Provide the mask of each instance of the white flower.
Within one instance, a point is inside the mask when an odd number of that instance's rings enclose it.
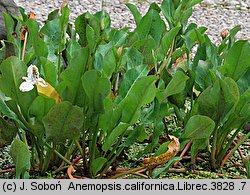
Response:
[[[29,91],[33,89],[35,84],[39,85],[43,87],[47,87],[47,85],[44,79],[43,79],[39,77],[39,73],[38,68],[34,65],[30,65],[27,70],[27,72],[28,76],[26,77],[22,77],[23,81],[24,79],[25,81],[21,83],[20,88],[19,86],[20,91],[25,92]]]

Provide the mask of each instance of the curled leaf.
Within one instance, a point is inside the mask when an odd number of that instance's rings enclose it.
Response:
[[[180,146],[179,139],[174,136],[169,135],[169,138],[172,140],[168,146],[168,150],[164,153],[163,153],[156,157],[146,158],[144,158],[142,165],[144,167],[146,167],[151,168],[151,169],[160,164],[162,164],[168,161],[175,156],[176,156],[180,149]]]
[[[73,166],[71,165],[70,165],[67,170],[67,174],[70,180],[71,179],[75,179],[73,175],[71,174],[75,172],[75,170]]]

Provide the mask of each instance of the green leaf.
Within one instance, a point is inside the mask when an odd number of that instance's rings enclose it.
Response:
[[[94,52],[95,51],[96,43],[96,39],[98,38],[96,38],[94,29],[89,25],[87,25],[86,30],[86,37],[88,44],[88,46],[91,52]]]
[[[117,64],[113,50],[113,42],[109,42],[108,44],[103,45],[99,45],[99,46],[95,54],[95,58],[94,65],[95,69],[99,70],[99,71],[103,72],[106,77],[110,78],[113,72],[114,72],[117,65]]]
[[[228,77],[223,80],[219,79],[216,80],[214,84],[210,86],[200,94],[198,98],[193,111],[198,114],[207,116],[214,120],[216,124],[225,120],[227,115],[232,112],[234,111],[235,106],[237,103],[239,99],[239,92],[238,87],[234,80]]]
[[[51,55],[51,57],[49,58],[53,58],[58,51],[60,46],[61,32],[59,22],[59,18],[57,18],[47,23],[41,28],[40,33],[44,34],[44,41],[47,46],[49,55]],[[51,59],[49,60],[53,61]]]
[[[46,138],[48,141],[52,141],[57,144],[62,143],[67,139],[76,139],[79,137],[81,129],[82,128],[84,119],[82,109],[77,106],[74,106],[69,102],[66,101],[59,104],[54,105],[49,111],[47,115],[43,118],[43,123],[45,128],[46,134]]]
[[[143,57],[142,53],[137,50],[137,49],[133,47],[129,47],[131,48],[128,48],[126,54],[125,53],[126,61],[126,69],[128,70],[132,68],[136,68],[135,67],[143,65]]]
[[[188,3],[188,7],[192,7],[196,5],[197,4],[201,3],[203,0],[192,0]]]
[[[165,98],[166,98],[172,95],[180,93],[185,89],[186,83],[186,81],[190,78],[182,71],[177,71],[174,76],[170,82],[167,86],[164,92]]]
[[[9,118],[15,120],[22,128],[23,126],[23,125],[19,119],[18,118],[18,117],[15,112],[14,112],[6,105],[5,101],[7,101],[10,99],[6,97],[5,98],[4,94],[2,94],[1,90],[0,93],[0,112],[3,116],[7,116]]]
[[[187,140],[192,140],[191,155],[192,162],[194,162],[195,154],[199,151],[197,150],[203,149],[208,145],[208,141],[215,127],[215,122],[210,118],[206,116],[199,115],[195,115],[190,118],[185,126],[184,131],[185,132],[181,135],[180,139],[184,141]]]
[[[65,49],[66,41],[66,31],[68,27],[69,18],[70,12],[68,5],[67,5],[63,7],[61,14],[59,18],[59,24],[61,32],[60,33],[60,43],[59,52],[61,52]]]
[[[158,125],[162,124],[162,119],[166,116],[170,115],[170,111],[169,110],[170,106],[166,101],[161,103],[159,102],[157,98],[156,97],[152,103],[149,108],[145,108],[145,116],[144,114],[141,118],[142,122],[147,123],[156,123]]]
[[[198,64],[195,71],[195,81],[199,86],[202,90],[204,90],[212,84],[212,78],[210,70],[211,68],[209,63],[205,61],[200,60],[198,63]]]
[[[105,140],[103,145],[102,148],[103,151],[106,152],[108,151],[118,138],[121,135],[127,130],[130,125],[125,123],[121,123],[115,128],[114,128]]]
[[[44,80],[49,83],[49,84],[55,88],[57,87],[58,81],[58,77],[57,79],[58,74],[57,73],[57,66],[46,58],[45,57],[41,57],[40,59],[44,73]]]
[[[106,22],[102,21],[101,21],[103,17],[103,15],[107,15],[103,12],[105,11],[101,11],[99,12],[98,12],[93,15],[89,13],[86,14],[86,18],[88,22],[89,25],[95,30],[95,34],[97,35],[101,35],[101,31],[104,30],[105,26],[105,22],[107,24]],[[105,20],[108,18],[104,19]],[[101,24],[102,23],[104,24]]]
[[[83,100],[84,92],[83,90],[81,78],[84,73],[85,72],[88,58],[89,52],[87,48],[78,48],[79,44],[75,42],[72,42],[73,46],[71,47],[75,47],[74,51],[70,52],[72,54],[68,60],[68,65],[67,69],[62,72],[61,77],[62,81],[59,88],[64,88],[63,95],[63,99],[71,102],[76,105],[81,106],[83,105]]]
[[[177,8],[180,3],[181,0],[172,0],[174,5],[174,8]]]
[[[244,163],[246,168],[247,174],[247,178],[250,179],[250,160],[249,160],[246,158],[244,158]]]
[[[163,33],[166,28],[166,26],[164,22],[161,18],[158,12],[152,9],[141,19],[141,21],[134,31],[129,40],[128,46],[129,45],[137,40],[142,40],[152,37],[156,43],[157,46],[159,44]]]
[[[129,147],[134,144],[138,139],[138,141],[142,140],[143,141],[146,137],[145,133],[145,129],[144,125],[140,125],[138,126],[134,129],[130,131],[133,131],[129,133],[129,135],[126,140],[121,146],[122,147]]]
[[[189,8],[183,12],[181,19],[180,23],[181,21],[181,25],[182,23],[185,27],[189,19],[192,15],[193,11],[192,13],[192,8]]]
[[[31,156],[27,145],[20,140],[16,139],[14,139],[11,145],[10,152],[10,154],[15,164],[16,170],[16,179],[28,179],[29,177],[30,164],[30,160]]]
[[[48,98],[44,96],[38,96],[32,103],[29,109],[30,116],[33,117],[33,116],[35,117],[35,121],[41,123],[42,125],[42,120],[44,116],[48,113],[51,107],[56,104],[55,100],[50,98]]]
[[[200,61],[202,62],[206,62],[206,47],[205,43],[201,43],[201,44],[202,45],[198,46],[197,51],[194,57],[193,61],[192,70],[195,71],[196,71],[196,69]],[[203,63],[202,64],[203,66]]]
[[[28,120],[28,111],[29,107],[35,98],[37,94],[35,90],[32,90],[28,92],[21,92],[19,89],[20,84],[23,82],[22,77],[27,76],[27,66],[20,60],[16,57],[9,57],[0,64],[0,80],[1,86],[0,84],[0,89],[4,94],[5,96],[9,97],[13,100],[19,105],[23,115],[24,115],[27,120]]]
[[[213,131],[215,126],[215,125],[214,121],[210,118],[206,116],[199,115],[195,115],[190,118],[185,126],[184,131],[184,132],[181,137],[183,139],[189,139],[193,140],[200,139],[208,139]]]
[[[80,15],[76,18],[75,23],[76,32],[79,36],[79,42],[81,46],[85,46],[87,45],[86,32],[87,21],[86,17],[86,13]]]
[[[192,142],[191,151],[191,163],[194,164],[195,164],[195,157],[198,151],[201,150],[206,149],[209,145],[209,138],[204,138],[206,139],[198,139]]]
[[[158,12],[159,14],[161,11],[161,9],[157,3],[153,2],[149,5],[151,6],[148,8],[148,13],[150,10],[154,10]]]
[[[107,161],[107,159],[103,157],[99,157],[95,159],[94,160],[91,165],[92,166],[91,169],[92,167],[92,172],[94,176],[98,173],[98,170],[99,172]]]
[[[218,49],[214,43],[212,43],[212,42],[207,35],[204,35],[205,39],[206,49],[206,53],[207,57],[210,61],[211,63],[211,67],[213,67],[213,69],[218,69],[216,68],[220,65],[218,61],[219,61],[218,56]]]
[[[14,32],[14,28],[15,24],[13,18],[11,16],[4,12],[1,12],[3,15],[5,22],[5,27],[7,35],[7,40],[13,42],[14,39],[12,33]]]
[[[42,38],[39,37],[39,25],[37,21],[32,19],[29,19],[26,23],[27,26],[29,30],[29,35],[31,39],[33,48],[34,48],[35,53],[37,57],[38,58],[44,56],[42,57],[47,57],[48,53],[48,49],[47,46]]]
[[[88,98],[88,100],[89,106],[91,110],[90,112],[93,113],[102,113],[104,112],[104,108],[103,101],[106,96],[110,95],[111,88],[110,81],[106,78],[101,77],[101,73],[95,70],[90,70],[85,73],[82,78],[82,84],[85,92]]]
[[[104,105],[105,113],[101,114],[100,114],[99,118],[99,122],[98,124],[100,129],[101,129],[105,132],[111,131],[117,124],[118,122],[119,124],[119,119],[120,115],[116,117],[115,116],[113,108],[113,102],[110,97],[105,99],[106,101],[108,100],[110,104],[108,105],[110,106],[105,106],[105,102],[104,100]]]
[[[62,12],[60,18],[60,26],[61,30],[66,31],[66,29],[68,24],[70,11],[68,6],[67,5],[63,7]]]
[[[234,44],[235,40],[235,35],[241,30],[241,26],[239,25],[235,26],[235,27],[231,29],[229,33],[230,33],[229,36],[222,40],[218,48],[218,54],[222,54],[220,53],[224,52],[225,49],[227,49],[231,48],[232,44]]]
[[[169,140],[168,142],[166,142],[160,145],[158,149],[155,153],[154,156],[158,156],[164,153],[168,150],[168,146],[170,142]]]
[[[173,16],[175,9],[175,7],[172,1],[173,0],[163,0],[161,5],[161,9],[163,14],[167,21],[170,27],[170,30],[173,26]]]
[[[175,162],[178,162],[183,159],[180,157],[174,157],[170,159],[165,166],[161,168],[157,168],[153,170],[152,177],[152,178],[156,179],[157,177],[158,179],[161,174],[166,174],[168,171],[172,166]]]
[[[58,9],[57,9],[53,10],[53,11],[49,13],[47,18],[46,23],[49,21],[51,21],[55,19],[55,18],[59,18],[59,11],[61,10]]]
[[[149,66],[152,66],[150,65],[154,64],[154,59],[153,52],[155,48],[156,50],[157,45],[155,41],[152,37],[147,38],[142,40],[135,41],[133,45],[131,46],[139,50],[143,55],[144,59],[143,58],[143,63]]]
[[[245,123],[250,120],[250,88],[247,90],[241,95],[239,100],[234,111],[230,116],[228,120],[227,120],[223,126],[227,127],[229,126],[231,127],[226,129],[222,132],[229,132],[233,129],[236,129],[240,127]]]
[[[15,125],[11,124],[11,121],[7,120],[6,120],[2,117],[0,115],[0,146],[1,148],[6,145],[9,145],[12,141],[15,136],[16,136],[18,129]]]
[[[247,90],[250,88],[250,69],[247,70],[247,71],[237,82],[240,92],[240,94],[242,94]]]
[[[122,29],[122,30],[117,31],[116,29],[114,32],[114,34],[111,41],[114,42],[114,46],[118,48],[124,46],[126,42],[128,34],[128,32],[127,31]]]
[[[102,67],[104,74],[107,78],[110,78],[113,72],[115,71],[116,67],[117,66],[115,57],[113,49],[109,50],[107,54],[104,56],[103,57],[103,62]]]
[[[28,20],[28,16],[25,12],[25,9],[23,7],[19,7],[19,12],[21,13],[22,19],[23,21],[27,21]]]
[[[133,124],[139,119],[140,115],[140,110],[142,106],[153,101],[154,98],[156,93],[155,81],[157,80],[157,76],[145,76],[147,77],[142,77],[137,80],[136,81],[131,87],[124,98],[119,104],[117,109],[122,111],[121,122],[127,123],[128,124]]]
[[[250,67],[250,43],[247,41],[241,40],[237,42],[229,49],[229,50],[224,62],[224,64],[220,69],[221,72],[224,76],[233,78],[236,82]]]
[[[11,100],[9,100],[5,102],[6,104],[9,108],[11,110],[17,115],[18,119],[16,122],[18,123],[19,127],[24,128],[22,129],[26,129],[28,128],[31,133],[35,135],[38,139],[43,139],[44,137],[43,138],[44,133],[44,129],[42,125],[40,124],[35,124],[27,123],[24,119],[20,112],[20,106],[19,108],[15,101]],[[15,118],[14,120],[16,120]]]
[[[140,24],[142,17],[136,6],[130,3],[126,4],[127,8],[128,7],[132,14],[134,18],[135,22],[137,26]]]
[[[140,78],[147,75],[149,71],[146,66],[143,65],[136,68],[133,68],[127,71],[124,75],[122,79],[121,85],[120,86],[118,95],[115,101],[117,104],[124,99],[127,93],[134,83]]]
[[[168,101],[172,104],[176,105],[178,108],[184,108],[186,99],[187,97],[187,92],[185,91],[180,92],[182,93],[175,94],[168,97]],[[179,115],[177,113],[175,114]],[[176,111],[178,112],[180,111]]]
[[[183,6],[183,1],[176,9],[173,15],[173,19],[174,25],[175,26],[183,23],[181,23],[182,18],[185,13],[187,8],[183,9],[185,6],[184,4]]]
[[[100,11],[94,14],[94,16],[97,20],[98,18],[98,24],[99,22],[102,31],[106,30],[104,29],[109,29],[110,27],[111,21],[108,13],[107,12],[102,10],[103,11]]]
[[[167,32],[165,34],[162,39],[160,44],[159,51],[158,56],[159,54],[159,59],[163,60],[167,55],[168,52],[174,40],[181,28],[180,26],[177,26],[173,28]]]

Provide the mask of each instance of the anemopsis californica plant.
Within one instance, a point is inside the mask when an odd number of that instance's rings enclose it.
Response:
[[[43,79],[39,77],[39,73],[38,68],[34,65],[30,65],[27,70],[27,72],[28,76],[26,77],[22,77],[23,81],[24,79],[25,81],[21,83],[20,88],[19,86],[20,91],[25,92],[29,91],[33,89],[35,84],[39,85],[43,87],[47,87],[47,85],[44,79]]]

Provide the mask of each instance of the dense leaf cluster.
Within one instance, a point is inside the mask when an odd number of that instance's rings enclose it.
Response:
[[[235,41],[235,35],[240,30],[239,26],[234,27],[218,46],[214,45],[205,33],[206,28],[193,23],[189,24],[188,20],[192,13],[192,7],[203,0],[163,0],[161,7],[153,2],[143,17],[134,5],[128,4],[136,23],[136,28],[132,30],[126,28],[120,29],[112,29],[109,15],[104,10],[93,14],[86,12],[77,17],[73,25],[69,23],[70,9],[66,6],[61,10],[56,10],[49,14],[46,22],[41,28],[35,19],[25,14],[24,10],[20,8],[21,17],[4,14],[7,34],[7,42],[2,42],[0,72],[0,145],[12,142],[11,154],[16,164],[17,177],[28,177],[29,168],[37,167],[42,174],[53,166],[59,166],[63,163],[70,163],[79,152],[83,161],[84,175],[93,178],[103,176],[123,150],[136,142],[140,143],[146,141],[150,144],[145,148],[145,153],[151,152],[159,147],[159,140],[163,133],[173,134],[179,138],[183,148],[187,142],[192,141],[191,154],[192,160],[195,164],[195,156],[200,149],[207,149],[211,155],[210,165],[214,168],[223,167],[232,143],[244,124],[250,120],[250,42],[243,40]],[[34,64],[38,67],[41,77],[51,86],[44,90],[37,87],[29,92],[20,92],[19,87],[27,71],[27,66]],[[166,117],[174,115],[179,128],[169,131]],[[249,132],[240,143],[242,143],[250,136]],[[157,176],[163,171],[167,169],[158,169]],[[12,141],[17,132],[19,138]],[[192,106],[185,108],[188,101]],[[15,54],[9,58],[10,51]],[[8,117],[9,121],[5,121],[4,117]],[[231,150],[235,151],[239,145]],[[161,152],[166,152],[160,147]],[[196,45],[197,51],[193,49]]]

